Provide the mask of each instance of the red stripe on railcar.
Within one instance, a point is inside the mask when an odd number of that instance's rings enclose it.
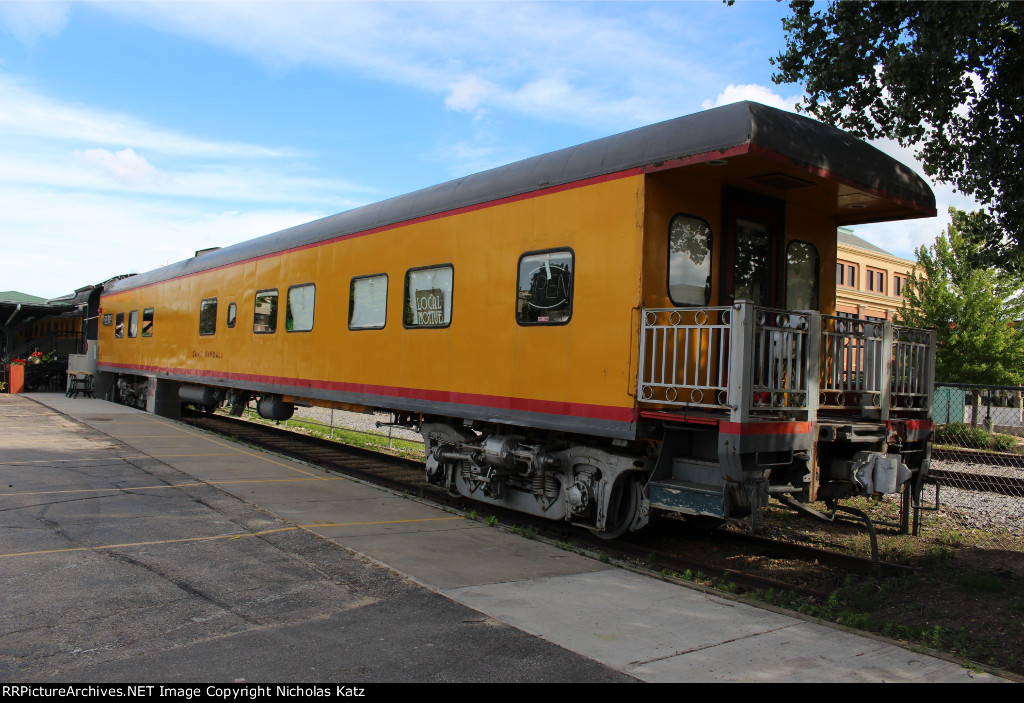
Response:
[[[633,407],[620,407],[478,394],[331,381],[289,378],[266,375],[199,370],[104,362],[99,366],[140,373],[156,373],[172,375],[176,377],[195,377],[197,381],[209,378],[275,385],[284,385],[292,388],[285,394],[294,395],[294,389],[306,388],[349,393],[357,393],[396,398],[477,406],[537,413],[623,422],[634,422],[635,416]]]
[[[720,425],[720,433],[745,436],[758,435],[773,435],[804,434],[811,433],[814,424],[810,422],[756,422],[740,423],[728,421],[723,421]]]

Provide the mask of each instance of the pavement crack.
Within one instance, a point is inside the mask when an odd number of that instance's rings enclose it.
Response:
[[[683,655],[705,650],[767,634],[784,630],[796,626],[793,624],[787,624],[782,626],[745,635],[729,639],[703,646],[677,651],[666,655],[645,660],[639,660],[633,661],[627,664],[627,668],[633,668]]]

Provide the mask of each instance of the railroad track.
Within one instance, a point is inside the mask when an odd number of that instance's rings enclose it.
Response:
[[[351,446],[285,429],[221,415],[183,413],[182,422],[318,466],[473,515],[482,510],[513,531],[532,537],[540,537],[571,550],[622,562],[666,576],[701,573],[710,580],[731,583],[744,590],[789,590],[814,599],[824,598],[828,593],[816,587],[784,582],[761,574],[725,567],[700,557],[693,543],[699,534],[706,539],[709,532],[693,527],[681,520],[665,519],[656,523],[657,542],[668,546],[653,545],[648,532],[631,538],[609,541],[600,539],[583,529],[451,496],[446,490],[425,482],[422,462]],[[728,531],[720,531],[710,537],[722,549],[740,549],[744,557],[756,556],[804,561],[849,572],[872,573],[875,567],[870,559]],[[881,562],[882,574],[905,573],[909,567]]]
[[[997,466],[1024,469],[1024,456],[1019,455],[963,448],[956,449],[942,448],[933,448],[931,455],[932,459],[951,462],[963,462],[971,464]]]
[[[1024,478],[937,469],[930,469],[924,481],[944,486],[966,490],[991,492],[1009,496],[1024,497]]]

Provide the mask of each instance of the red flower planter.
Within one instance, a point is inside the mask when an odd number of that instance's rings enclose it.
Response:
[[[9,393],[23,393],[25,388],[25,367],[22,365],[11,365],[7,368],[9,369],[10,382]]]

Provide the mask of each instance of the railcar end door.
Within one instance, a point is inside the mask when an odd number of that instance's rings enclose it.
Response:
[[[724,200],[723,212],[724,242],[722,266],[723,295],[720,303],[727,305],[737,300],[751,300],[758,306],[779,307],[782,252],[783,204],[757,195],[744,193],[729,193]]]

